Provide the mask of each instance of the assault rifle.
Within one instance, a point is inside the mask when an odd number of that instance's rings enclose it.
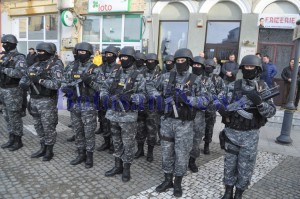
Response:
[[[227,104],[226,110],[231,112],[232,111],[236,111],[243,117],[247,119],[251,119],[253,118],[253,114],[246,111],[244,109],[248,107],[251,108],[252,102],[244,95],[243,97],[236,101],[228,105]],[[280,94],[279,89],[279,85],[275,85],[275,86],[271,88],[265,89],[259,92],[261,97],[263,101],[270,99]]]
[[[120,96],[126,94],[127,94],[133,91],[133,89],[130,89],[124,92],[120,93],[119,93],[115,95],[112,95],[114,101],[115,99],[118,103],[122,111],[122,112],[126,112],[125,108],[124,108],[123,104],[120,99]]]
[[[167,85],[166,92],[165,91],[164,96],[166,96],[165,103],[165,108],[164,113],[167,114],[168,112],[168,105],[169,103],[170,105],[171,103],[175,118],[177,118],[179,117],[176,105],[174,100],[174,96],[171,95],[174,93],[175,88],[176,76],[176,71],[175,73],[174,71],[170,73],[169,81]]]

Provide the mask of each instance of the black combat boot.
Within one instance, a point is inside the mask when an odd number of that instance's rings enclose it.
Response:
[[[138,159],[140,157],[144,156],[144,143],[138,143],[138,149],[136,153],[135,152],[135,157],[133,158]]]
[[[209,146],[209,142],[205,142],[204,147],[204,154],[210,154]]]
[[[124,163],[122,177],[122,181],[124,182],[128,182],[131,178],[130,173],[130,169],[131,163]]]
[[[123,160],[122,162],[121,158],[119,158],[115,157],[115,166],[110,170],[105,173],[105,176],[108,177],[114,176],[114,175],[123,173]]]
[[[21,136],[14,135],[15,138],[14,141],[13,145],[8,149],[11,151],[15,151],[23,147],[22,138]]]
[[[181,185],[183,176],[175,176],[174,183],[174,188],[173,195],[176,197],[181,197],[182,195],[182,189]]]
[[[198,168],[195,162],[197,160],[195,158],[191,157],[189,158],[189,162],[188,166],[189,168],[193,173],[197,173],[198,172]]]
[[[74,142],[75,140],[75,135],[72,136],[68,138],[67,137],[67,142]]]
[[[242,197],[244,190],[237,188],[236,187],[234,199],[242,199]]]
[[[153,160],[153,152],[154,146],[148,145],[147,157],[147,161],[150,162],[154,161]]]
[[[233,186],[225,185],[225,193],[221,199],[233,199]]]
[[[14,141],[15,137],[13,133],[11,133],[9,134],[9,138],[8,142],[7,142],[0,147],[3,148],[3,149],[11,147],[14,143]]]
[[[93,152],[91,152],[87,151],[87,157],[86,155],[87,159],[86,157],[85,168],[87,168],[88,169],[93,167]]]
[[[158,187],[157,186],[155,190],[158,192],[164,192],[168,189],[173,187],[173,173],[165,173],[164,176],[165,174],[165,179]]]
[[[98,149],[97,147],[97,151],[101,151],[99,152],[104,151],[105,151],[105,150],[110,148],[111,144],[110,139],[110,137],[104,137],[104,142]]]
[[[78,154],[76,158],[69,163],[72,165],[77,165],[85,161],[86,159],[86,151],[82,149],[78,149]]]
[[[54,155],[53,150],[53,146],[55,145],[46,145],[46,152],[42,160],[45,161],[50,161],[53,157]]]
[[[46,147],[44,141],[42,141],[40,142],[41,148],[39,150],[31,155],[31,158],[38,158],[44,156],[46,153]]]
[[[113,154],[114,152],[114,147],[113,142],[111,142],[110,147],[108,151],[109,154]]]

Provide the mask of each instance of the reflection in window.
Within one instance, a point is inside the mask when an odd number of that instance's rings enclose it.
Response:
[[[31,40],[39,40],[39,39],[43,40],[44,38],[44,31],[43,33],[44,27],[44,16],[31,16],[33,17],[28,17],[28,39]]]
[[[20,19],[19,20],[19,38],[26,38],[27,36],[27,20],[26,18],[22,18]]]
[[[57,30],[58,24],[58,19],[57,15],[47,15],[45,19],[46,19],[45,24],[46,22],[46,40],[56,40],[57,38],[57,34],[58,34]]]
[[[83,28],[83,41],[88,42],[99,42],[100,40],[100,26],[99,21],[100,17],[90,16],[84,21]]]
[[[139,42],[141,39],[141,20],[140,15],[125,15],[125,23],[124,28],[125,30],[124,35],[124,41],[127,42]]]
[[[19,52],[26,55],[28,53],[27,50],[28,49],[27,46],[27,41],[18,41],[17,49],[18,51]]]
[[[222,44],[237,43],[239,42],[240,28],[240,22],[215,22],[209,21],[207,25],[207,32],[206,43],[209,44]]]
[[[121,15],[119,16],[104,16],[103,19],[102,40],[104,42],[121,42],[122,21],[122,17]]]
[[[93,48],[94,55],[97,49],[98,50],[99,50],[99,46],[101,45],[98,44],[92,44]]]

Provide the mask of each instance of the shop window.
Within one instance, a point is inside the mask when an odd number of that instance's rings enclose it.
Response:
[[[85,21],[84,20],[83,29],[83,37],[82,35],[83,41],[90,42],[100,42],[100,17],[90,16],[89,15]]]
[[[230,54],[233,53],[237,56],[238,52],[239,39],[240,35],[240,21],[208,21],[207,24],[207,31],[206,36],[205,51],[207,58],[211,58],[216,57],[219,59],[223,60],[227,60]]]
[[[102,41],[105,42],[121,42],[122,24],[122,16],[120,15],[118,16],[104,16],[103,18],[102,37]]]
[[[27,38],[27,19],[25,18],[23,18],[19,20],[19,37],[22,38]]]
[[[124,33],[124,41],[127,42],[139,42],[141,39],[141,28],[142,30],[141,16],[139,15],[125,15]],[[135,25],[132,25],[133,24]]]
[[[25,54],[25,56],[28,52],[27,47],[27,41],[18,41],[18,43],[17,48],[19,52]],[[35,49],[35,46],[34,47]]]
[[[174,55],[175,51],[181,48],[186,48],[187,46],[188,21],[162,21],[160,24],[160,39],[159,58],[162,59],[167,55]]]
[[[31,16],[33,17],[28,17],[28,39],[31,40],[43,40],[44,38],[44,16]]]
[[[46,17],[45,15],[46,23],[46,40],[56,40],[58,35],[57,26],[58,28],[58,19],[57,15],[47,15]]]

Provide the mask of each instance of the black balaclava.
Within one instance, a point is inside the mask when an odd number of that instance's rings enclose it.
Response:
[[[86,50],[86,54],[81,54],[77,53],[78,59],[81,63],[83,63],[87,62],[90,58],[91,54],[87,51]]]
[[[51,58],[52,54],[51,54],[47,52],[42,50],[38,50],[38,52],[44,52],[44,54],[37,53],[37,56],[36,56],[39,61],[45,61]]]
[[[139,60],[136,60],[136,63],[135,61],[137,68],[143,67],[141,66],[144,66],[145,61],[141,59],[137,59]]]
[[[204,66],[202,64],[201,67],[192,67],[192,73],[198,76],[203,74],[204,70]]]
[[[206,66],[205,68],[205,72],[209,74],[213,72],[214,68],[211,66]]]
[[[106,62],[109,64],[111,64],[115,62],[116,60],[116,55],[112,54],[114,55],[110,57],[106,57],[105,55]]]
[[[177,72],[181,74],[182,73],[188,70],[189,68],[189,63],[188,58],[185,62],[181,63],[176,63],[176,68]]]
[[[102,60],[103,64],[107,63],[107,59],[105,54],[102,54]]]
[[[242,72],[244,80],[245,79],[252,80],[258,76],[258,72],[257,68],[253,69],[254,70],[249,70],[242,68]]]
[[[153,63],[149,63],[148,60],[146,63],[148,71],[149,70],[154,70],[157,64],[156,61],[152,62]]]
[[[14,50],[16,48],[17,44],[6,42],[2,44],[3,49],[4,47],[5,52],[7,52],[7,53],[11,51],[12,50]]]
[[[127,60],[122,60],[121,58],[121,63],[122,67],[126,69],[127,68],[131,67],[134,61],[133,57],[130,56],[129,55]]]
[[[167,71],[169,71],[173,69],[174,67],[174,63],[173,62],[170,64],[165,64],[165,67]]]

